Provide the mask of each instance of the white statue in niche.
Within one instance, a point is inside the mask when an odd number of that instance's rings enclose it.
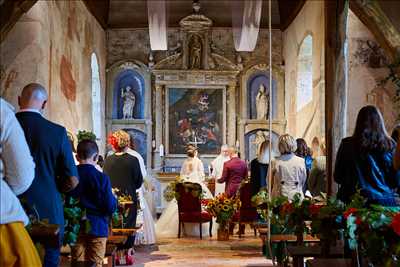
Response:
[[[260,84],[258,92],[256,96],[256,119],[261,120],[263,120],[268,119],[269,111],[269,95],[266,90],[265,86],[262,84]]]
[[[121,93],[121,97],[123,100],[123,119],[133,119],[133,113],[135,105],[136,99],[135,94],[131,91],[131,87],[130,86],[126,86],[126,89],[122,88]]]

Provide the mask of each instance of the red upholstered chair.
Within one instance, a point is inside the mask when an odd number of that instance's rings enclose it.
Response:
[[[241,205],[241,207],[238,212],[236,212],[231,221],[233,223],[238,223],[239,225],[239,236],[240,238],[242,233],[240,229],[240,225],[247,224],[249,224],[254,227],[254,223],[256,221],[257,221],[258,216],[256,207],[253,207],[251,201],[252,195],[252,191],[251,184],[247,181],[241,185],[241,186],[237,194],[238,197],[240,197]],[[254,233],[256,236],[256,229],[254,228]]]
[[[179,217],[179,222],[178,239],[181,235],[181,228],[184,227],[184,223],[199,223],[200,239],[202,239],[202,223],[209,223],[209,232],[210,238],[212,235],[212,216],[206,211],[202,211],[201,200],[197,192],[201,193],[202,191],[200,184],[196,183],[184,182],[186,183],[178,183],[175,189],[177,194],[177,198]]]

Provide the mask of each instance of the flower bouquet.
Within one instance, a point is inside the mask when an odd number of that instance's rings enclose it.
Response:
[[[229,222],[235,213],[240,209],[241,203],[239,198],[229,198],[224,194],[219,194],[213,199],[209,200],[206,204],[207,204],[206,209],[212,216],[216,218],[216,222],[219,224],[218,235],[218,240],[224,241],[229,239]]]

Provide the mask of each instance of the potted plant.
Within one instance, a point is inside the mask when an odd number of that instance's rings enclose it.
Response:
[[[207,211],[214,217],[216,218],[216,221],[219,225],[217,239],[220,241],[225,241],[229,240],[229,223],[234,214],[239,210],[241,203],[239,198],[229,198],[224,194],[219,194],[213,199],[209,200],[206,206]]]

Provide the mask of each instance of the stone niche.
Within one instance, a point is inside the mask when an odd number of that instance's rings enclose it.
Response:
[[[125,60],[115,63],[107,69],[107,86],[106,97],[107,101],[106,110],[106,123],[107,133],[122,129],[125,130],[135,138],[135,145],[136,149],[143,157],[147,164],[147,168],[151,168],[151,153],[152,125],[151,100],[150,71],[146,65],[136,60]]]
[[[211,34],[212,20],[201,14],[197,12],[184,18],[180,22],[180,32],[181,40],[177,48],[168,56],[158,62],[153,68],[154,84],[153,97],[155,124],[155,148],[153,152],[154,169],[169,172],[178,172],[185,157],[184,146],[188,144],[194,144],[198,146],[200,155],[206,166],[218,154],[219,146],[224,143],[235,144],[236,136],[236,115],[239,111],[236,104],[237,84],[237,76],[240,71],[240,67],[223,56],[211,49]],[[160,144],[165,148],[165,157],[160,157]]]
[[[249,162],[255,157],[258,146],[262,141],[261,139],[269,139],[269,124],[270,118],[272,125],[272,141],[274,150],[277,150],[277,138],[286,131],[286,126],[285,111],[283,103],[285,102],[284,97],[284,71],[278,66],[272,65],[272,95],[269,95],[269,67],[265,64],[256,64],[244,70],[241,78],[240,107],[240,117],[238,121],[238,129],[241,153]],[[256,102],[256,98],[261,85],[266,89],[268,99],[272,97],[272,107],[267,106],[266,110],[270,109],[271,119],[268,115],[263,118],[257,118]]]

